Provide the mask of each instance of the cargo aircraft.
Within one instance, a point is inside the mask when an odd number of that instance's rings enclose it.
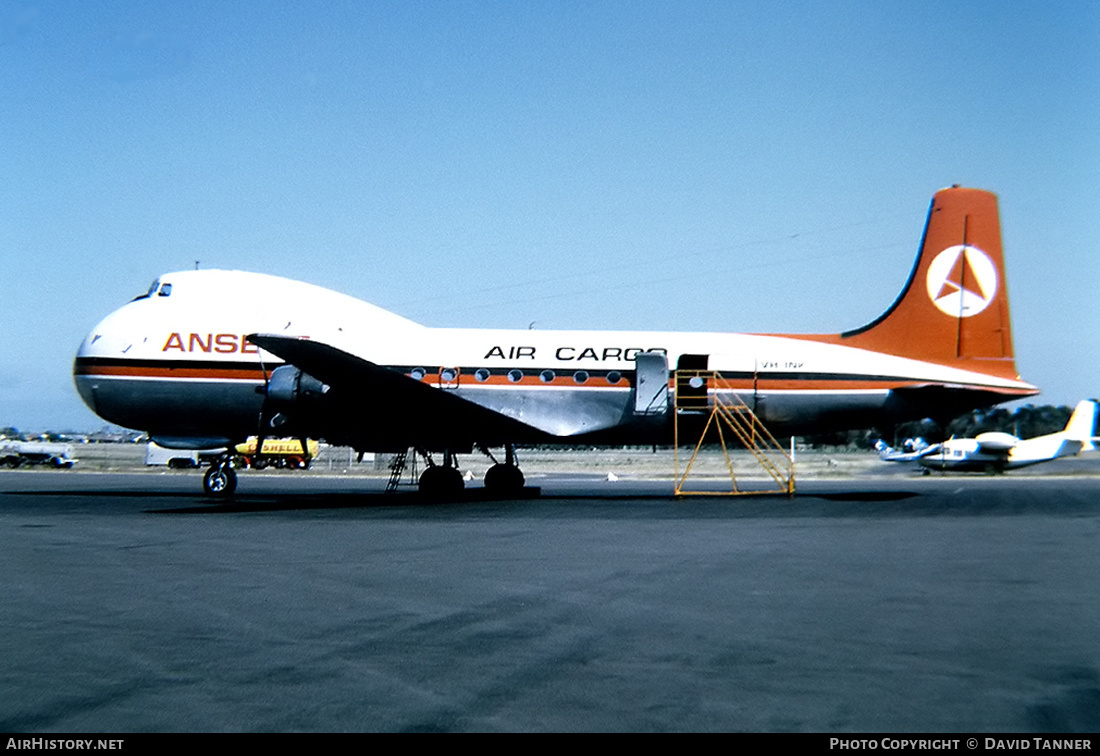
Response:
[[[200,270],[164,274],[143,294],[106,317],[83,341],[74,360],[74,384],[92,411],[111,423],[147,432],[153,441],[168,448],[229,448],[251,436],[317,438],[365,452],[418,451],[428,461],[419,486],[428,493],[456,493],[464,487],[455,454],[504,447],[506,457],[487,470],[485,487],[507,492],[525,485],[513,447],[541,443],[587,445],[672,444],[677,370],[706,371],[691,383],[706,404],[723,392],[740,398],[776,436],[866,427],[930,417],[944,421],[967,411],[1039,393],[1017,375],[1014,361],[997,201],[988,191],[953,186],[935,193],[915,265],[898,299],[874,322],[842,333],[805,335],[669,332],[493,330],[428,327],[349,296],[304,283],[252,272]],[[210,494],[231,494],[237,482],[227,454],[207,471],[203,485]]]
[[[915,461],[926,470],[984,472],[993,473],[1041,463],[1095,449],[1095,431],[1098,408],[1097,400],[1083,400],[1077,404],[1063,431],[1027,439],[1021,439],[1009,433],[998,431],[980,433],[973,438],[953,438],[909,452],[899,452],[879,442],[876,446],[882,459],[889,462]]]

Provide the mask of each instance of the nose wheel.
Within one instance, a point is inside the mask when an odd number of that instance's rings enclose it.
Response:
[[[205,493],[209,496],[220,498],[230,497],[234,493],[237,483],[237,474],[227,461],[221,461],[212,465],[203,477],[203,485]]]

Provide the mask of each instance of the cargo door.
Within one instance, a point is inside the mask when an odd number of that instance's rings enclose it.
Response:
[[[634,414],[648,416],[663,415],[667,413],[669,372],[666,355],[662,352],[639,352],[635,358],[635,399]]]
[[[692,411],[705,411],[708,406],[709,374],[708,369],[709,355],[682,354],[677,361],[676,386],[676,399],[678,409]]]

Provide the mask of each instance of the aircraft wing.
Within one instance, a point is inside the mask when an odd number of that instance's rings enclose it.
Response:
[[[543,436],[538,429],[458,396],[450,391],[439,389],[325,343],[297,337],[269,334],[251,334],[248,340],[329,386],[325,408],[320,408],[305,421],[321,425],[327,438],[369,446],[376,436],[381,447],[396,448],[418,445],[430,447],[437,444],[449,448],[477,443],[493,444],[498,439],[537,439]],[[304,406],[299,412],[308,416],[311,410]]]
[[[1008,433],[997,431],[979,433],[975,438],[979,451],[983,453],[996,455],[999,454],[1003,455],[1007,454],[1021,442],[1018,438]]]

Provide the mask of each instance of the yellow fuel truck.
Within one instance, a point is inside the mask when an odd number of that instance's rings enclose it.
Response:
[[[257,454],[257,437],[250,437],[246,442],[239,444],[235,447],[239,467],[258,469],[269,467],[300,469],[308,468],[310,463],[319,454],[319,443],[315,440],[307,440],[305,453],[299,439],[280,439],[268,438],[264,440],[262,454]]]

